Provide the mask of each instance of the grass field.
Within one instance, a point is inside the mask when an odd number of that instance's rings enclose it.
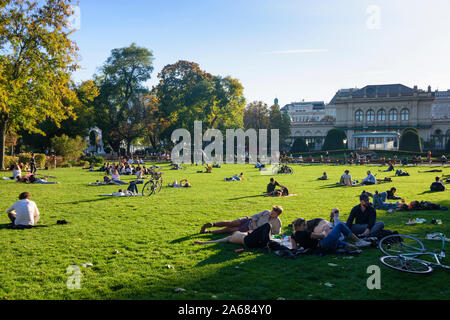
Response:
[[[408,167],[411,177],[393,177],[393,183],[364,187],[338,187],[334,185],[346,167],[318,165],[293,165],[294,175],[279,175],[275,178],[299,196],[286,198],[266,198],[262,196],[270,176],[263,176],[251,165],[226,165],[210,174],[195,173],[202,167],[190,166],[185,170],[171,171],[167,165],[162,165],[164,186],[160,194],[150,197],[119,198],[103,197],[98,195],[118,191],[118,186],[91,187],[87,184],[103,177],[101,173],[74,168],[51,170],[44,173],[56,176],[60,185],[27,185],[0,180],[0,299],[278,299],[448,299],[450,295],[449,283],[450,273],[438,269],[430,275],[412,275],[388,269],[379,262],[380,253],[379,249],[368,249],[358,256],[329,255],[322,257],[309,255],[290,260],[256,251],[234,252],[238,247],[232,244],[193,245],[196,239],[216,239],[222,236],[198,235],[199,229],[204,223],[249,216],[276,205],[283,205],[283,233],[290,234],[290,222],[299,217],[312,218],[328,218],[330,210],[336,206],[340,208],[342,221],[346,219],[352,207],[359,203],[358,195],[365,189],[371,192],[384,191],[393,186],[397,187],[397,193],[408,201],[426,200],[450,207],[449,191],[434,193],[427,191],[437,173],[416,173],[428,167]],[[378,219],[385,221],[386,228],[424,238],[427,232],[443,232],[450,236],[450,211],[397,212],[390,215],[382,210],[377,210]],[[22,191],[29,191],[41,212],[41,223],[51,227],[26,230],[7,229],[9,221],[5,212]],[[69,290],[66,284],[68,278],[67,269],[71,264],[79,266],[82,274],[81,289]],[[378,265],[381,269],[381,290],[369,290],[366,286],[369,265]],[[188,177],[194,187],[187,189],[167,188],[167,182]],[[367,169],[378,171],[378,166],[350,166],[350,172],[354,178],[362,179]],[[226,182],[222,179],[243,171],[248,180],[239,182]],[[428,219],[425,225],[405,226],[409,216]],[[316,181],[324,170],[329,174],[330,181]],[[431,218],[442,219],[443,225],[430,225]],[[424,240],[425,245],[437,248],[438,242]],[[68,225],[55,225],[60,218],[69,221]],[[87,268],[80,265],[90,261],[94,267]],[[377,178],[393,175],[379,172]],[[450,168],[436,167],[449,174]],[[184,292],[176,293],[175,288],[185,288]],[[331,288],[323,284],[327,282],[333,284]],[[450,264],[448,256],[444,262]]]

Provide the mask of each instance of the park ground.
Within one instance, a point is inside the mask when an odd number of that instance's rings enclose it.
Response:
[[[200,235],[199,230],[204,223],[250,216],[275,205],[283,205],[284,211],[281,217],[284,234],[291,234],[290,223],[296,218],[328,218],[332,207],[340,207],[342,221],[346,219],[352,207],[359,203],[358,195],[363,191],[384,191],[393,186],[406,201],[426,200],[450,207],[449,191],[434,193],[429,192],[429,185],[439,173],[417,173],[430,167],[406,167],[411,177],[393,177],[392,173],[378,172],[380,166],[348,166],[354,178],[361,180],[368,168],[378,174],[377,178],[391,176],[394,182],[367,187],[337,187],[335,184],[347,166],[311,165],[292,165],[294,175],[277,175],[276,179],[299,196],[284,198],[270,198],[262,197],[270,176],[263,175],[251,165],[226,165],[210,174],[197,173],[202,167],[193,165],[179,171],[169,170],[168,164],[161,164],[165,184],[159,194],[149,197],[117,198],[100,196],[119,190],[118,186],[91,187],[88,183],[103,179],[102,173],[74,168],[41,171],[46,175],[54,175],[61,184],[55,185],[26,185],[0,179],[0,299],[289,299],[448,299],[450,274],[440,269],[428,275],[413,275],[385,268],[379,261],[381,253],[377,248],[367,249],[358,256],[328,255],[323,257],[309,255],[290,260],[256,251],[234,252],[238,247],[232,244],[194,245],[194,240],[218,239],[222,236]],[[429,232],[442,232],[450,236],[450,211],[397,212],[393,214],[378,209],[377,214],[389,229],[423,238]],[[23,191],[29,191],[41,212],[41,223],[50,227],[25,230],[9,230],[6,210]],[[381,271],[381,289],[369,290],[366,285],[368,276],[367,268],[372,265],[379,266]],[[74,274],[66,273],[71,265],[80,267],[80,289],[69,289],[66,281]],[[184,189],[169,189],[166,183],[188,177],[194,188]],[[238,182],[225,182],[223,178],[244,172],[246,180]],[[411,218],[426,218],[427,224],[413,226],[404,225]],[[437,248],[439,242],[424,240],[426,247]],[[328,173],[330,181],[317,181],[324,171]],[[443,225],[429,224],[431,218],[442,219]],[[446,174],[450,174],[450,167],[435,166]],[[68,225],[57,225],[56,220],[67,219]],[[91,267],[81,266],[88,262],[92,263]],[[444,263],[450,264],[448,256]]]

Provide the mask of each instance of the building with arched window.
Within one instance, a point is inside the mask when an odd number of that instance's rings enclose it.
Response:
[[[362,88],[342,89],[337,92],[328,105],[325,105],[324,110],[333,110],[335,117],[325,117],[318,121],[310,121],[304,122],[302,118],[295,118],[291,124],[292,128],[291,142],[297,137],[302,137],[313,145],[313,150],[320,150],[328,131],[333,128],[339,128],[346,132],[349,149],[398,149],[400,135],[405,128],[413,127],[417,129],[422,140],[424,150],[443,150],[450,137],[450,90],[432,92],[430,87],[426,90],[421,90],[416,87],[412,88],[399,84],[391,85],[369,85]],[[285,106],[284,111],[288,110]]]

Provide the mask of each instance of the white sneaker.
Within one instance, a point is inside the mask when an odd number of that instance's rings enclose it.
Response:
[[[367,247],[371,245],[371,243],[363,240],[361,238],[359,241],[355,243],[355,246],[360,247]]]

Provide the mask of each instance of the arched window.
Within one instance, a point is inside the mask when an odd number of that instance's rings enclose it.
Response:
[[[386,119],[386,111],[383,109],[382,109],[378,111],[377,116],[377,120],[380,121],[385,121]]]
[[[375,119],[375,112],[373,110],[369,110],[368,112],[367,110],[367,121],[369,122],[373,122]]]
[[[363,120],[363,112],[361,110],[357,110],[355,114],[355,121],[358,122],[362,122]]]
[[[401,121],[408,121],[409,119],[409,110],[407,109],[402,109],[401,112]]]
[[[391,109],[389,112],[389,121],[397,121],[398,113],[396,109]]]

